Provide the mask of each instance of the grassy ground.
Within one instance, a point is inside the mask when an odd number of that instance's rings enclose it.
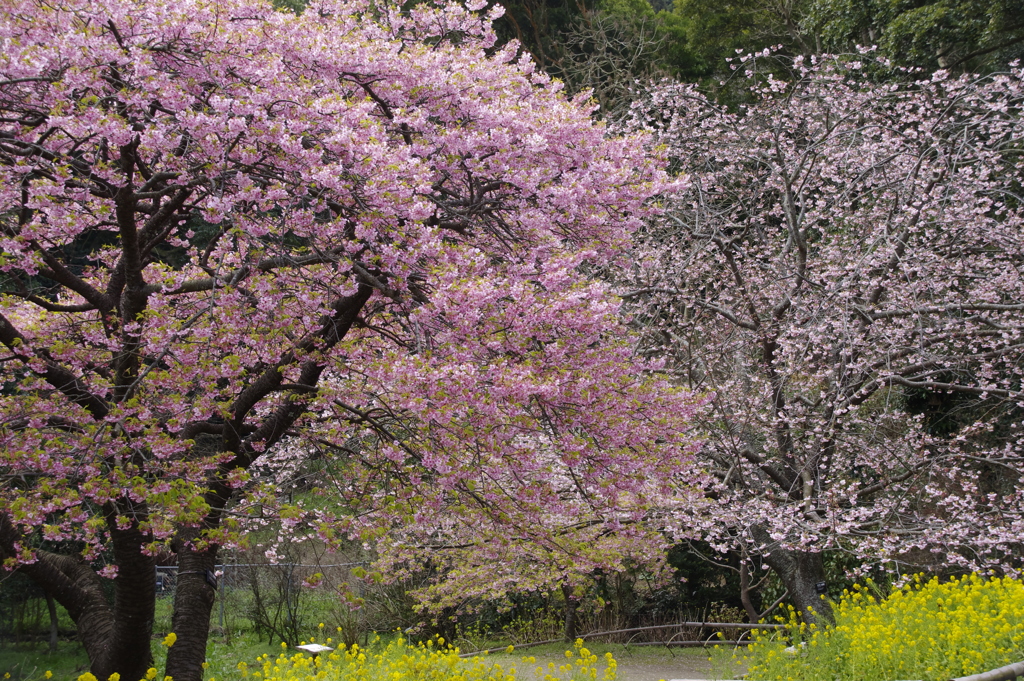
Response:
[[[61,681],[72,681],[88,669],[88,660],[80,645],[73,641],[61,641],[56,654],[48,654],[45,644],[0,647],[0,679],[18,681],[42,681],[46,679],[45,673],[50,670],[53,679]],[[229,641],[222,638],[210,640],[207,651],[208,666],[205,678],[229,681],[240,676],[237,671],[237,662],[244,661],[250,663],[263,653],[278,654],[281,650],[279,646],[268,646],[266,640],[257,640],[250,635],[232,637]],[[162,670],[167,649],[155,638],[152,646],[155,658],[155,666]]]
[[[88,668],[88,660],[80,645],[74,641],[60,641],[56,654],[49,654],[46,644],[41,643],[14,645],[8,644],[0,648],[0,677],[17,681],[34,681],[45,678],[45,672],[50,671],[55,680],[74,679]]]

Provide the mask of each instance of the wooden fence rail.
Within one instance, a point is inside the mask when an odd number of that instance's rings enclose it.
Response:
[[[673,624],[648,626],[588,633],[579,635],[576,637],[584,640],[603,636],[629,633],[633,634],[645,631],[685,627],[696,628],[739,629],[751,630],[782,629],[787,625],[775,624],[762,624],[707,622],[681,622]],[[522,644],[514,644],[514,649],[523,649],[553,643],[564,642],[565,638],[555,638]],[[485,653],[500,652],[506,650],[507,646],[460,654],[460,658]],[[680,645],[680,643],[664,642],[657,642],[643,645]],[[691,642],[700,645],[706,645],[706,642]],[[642,645],[637,643],[630,643],[630,645]]]
[[[1020,677],[1024,677],[1024,661],[1023,661],[978,674],[957,678],[952,681],[1012,681]]]

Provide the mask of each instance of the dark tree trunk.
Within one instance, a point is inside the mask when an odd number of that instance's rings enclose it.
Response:
[[[445,639],[448,643],[453,645],[458,636],[458,631],[456,626],[458,609],[453,606],[447,606],[442,608],[436,617],[434,630],[436,635]]]
[[[109,664],[114,627],[113,612],[107,602],[102,589],[99,576],[77,556],[66,556],[37,550],[37,562],[18,568],[65,608],[76,625],[78,637],[90,660],[92,673],[99,678],[108,678],[113,671]]]
[[[216,547],[200,551],[194,549],[185,543],[178,551],[178,570],[172,627],[177,639],[168,651],[165,674],[177,681],[202,681],[210,619],[217,590],[212,582],[217,552]]]
[[[755,526],[751,528],[751,535],[761,546],[761,551],[765,561],[779,576],[805,621],[821,625],[834,624],[834,617],[830,602],[818,593],[817,585],[826,582],[825,572],[820,552],[799,551],[783,548],[773,540],[763,527]]]
[[[565,601],[565,614],[564,633],[565,641],[571,643],[576,640],[578,633],[578,628],[577,611],[578,603],[574,596],[575,591],[569,584],[563,584],[561,588]]]
[[[37,550],[37,562],[18,568],[65,608],[76,625],[78,636],[89,658],[91,673],[101,680],[116,672],[124,679],[142,679],[152,664],[150,642],[155,601],[155,586],[153,561],[142,553],[142,535],[135,528],[120,531],[114,527],[111,533],[115,557],[119,570],[114,582],[115,602],[112,608],[107,601],[98,574],[78,556],[65,556]]]
[[[749,570],[745,553],[740,558],[739,566],[740,588],[740,599],[748,618],[751,623],[757,623],[760,618],[760,616],[752,601],[751,594]]]
[[[107,518],[118,573],[114,581],[115,593],[113,612],[114,624],[110,655],[110,666],[124,679],[143,679],[153,662],[151,644],[156,595],[155,580],[155,560],[142,552],[146,538],[134,525],[126,530],[117,529],[115,517],[111,516]],[[100,679],[109,678],[109,672],[104,675],[93,672]],[[136,508],[136,512],[144,515],[145,509]]]
[[[823,625],[835,623],[830,602],[819,593],[816,586],[826,582],[824,569],[820,553],[793,551],[776,548],[765,560],[780,577],[793,599],[796,607],[807,622]]]
[[[56,653],[57,649],[59,629],[59,625],[56,604],[51,594],[46,592],[45,596],[50,620],[50,632],[48,653],[52,655]]]

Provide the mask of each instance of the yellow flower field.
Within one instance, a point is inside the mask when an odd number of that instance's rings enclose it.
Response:
[[[836,627],[817,630],[799,622],[791,610],[788,641],[762,632],[747,654],[749,679],[760,681],[885,681],[889,679],[914,679],[937,681],[980,672],[1024,660],[1024,583],[1014,578],[989,579],[971,575],[944,582],[934,579],[923,583],[919,578],[882,601],[871,594],[871,585],[846,592],[835,609]]]
[[[372,653],[356,645],[313,658],[301,652],[290,655],[285,651],[275,658],[265,655],[251,666],[239,662],[242,677],[265,681],[522,681],[533,678],[543,681],[596,681],[598,677],[598,658],[587,650],[579,639],[572,651],[567,651],[567,664],[559,666],[537,667],[522,674],[513,666],[506,668],[489,662],[486,657],[478,656],[467,659],[460,658],[458,649],[445,646],[443,641],[412,644],[400,637],[378,653]],[[602,681],[615,681],[615,663],[609,654]],[[528,665],[533,658],[523,658]]]

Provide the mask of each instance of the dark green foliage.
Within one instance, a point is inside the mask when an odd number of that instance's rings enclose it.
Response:
[[[783,54],[810,54],[820,50],[815,33],[808,28],[807,12],[810,0],[676,0],[674,12],[687,28],[687,43],[692,54],[707,72],[725,73],[729,71],[726,59],[735,57],[738,52],[754,52],[767,48],[780,49]]]
[[[662,595],[663,602],[657,605],[662,610],[675,610],[686,609],[696,613],[707,611],[718,603],[737,609],[743,608],[740,598],[740,583],[737,556],[723,556],[716,553],[703,541],[677,545],[670,550],[667,557],[669,563],[676,571],[676,577],[673,581],[673,589]],[[755,608],[761,602],[755,594]]]
[[[646,0],[600,0],[588,2],[572,0],[503,0],[506,14],[496,25],[502,40],[516,39],[531,53],[540,67],[565,83],[570,93],[590,89],[606,114],[627,101],[633,85],[667,77],[688,80],[704,77],[709,71],[689,47],[689,28],[683,16],[671,11],[668,3],[663,1],[656,7]]]
[[[857,45],[878,45],[882,55],[899,64],[930,69],[945,68],[961,71],[985,72],[1005,68],[1007,63],[1024,55],[1024,0],[817,0],[810,9],[808,21],[820,27],[824,49],[830,51],[850,51]]]
[[[504,0],[500,3],[505,9],[505,14],[495,25],[502,43],[512,39],[518,40],[533,57],[539,66],[550,73],[557,69],[564,55],[564,49],[561,38],[568,32],[573,23],[581,18],[587,9],[585,3],[572,0]]]
[[[272,4],[276,9],[294,12],[296,14],[300,14],[305,8],[307,4],[307,0],[272,0]]]
[[[51,636],[51,621],[44,591],[25,575],[15,572],[4,574],[0,584],[0,646],[6,647],[10,644],[44,644]],[[65,638],[74,636],[74,626],[61,606],[56,606],[58,614],[58,634]]]

